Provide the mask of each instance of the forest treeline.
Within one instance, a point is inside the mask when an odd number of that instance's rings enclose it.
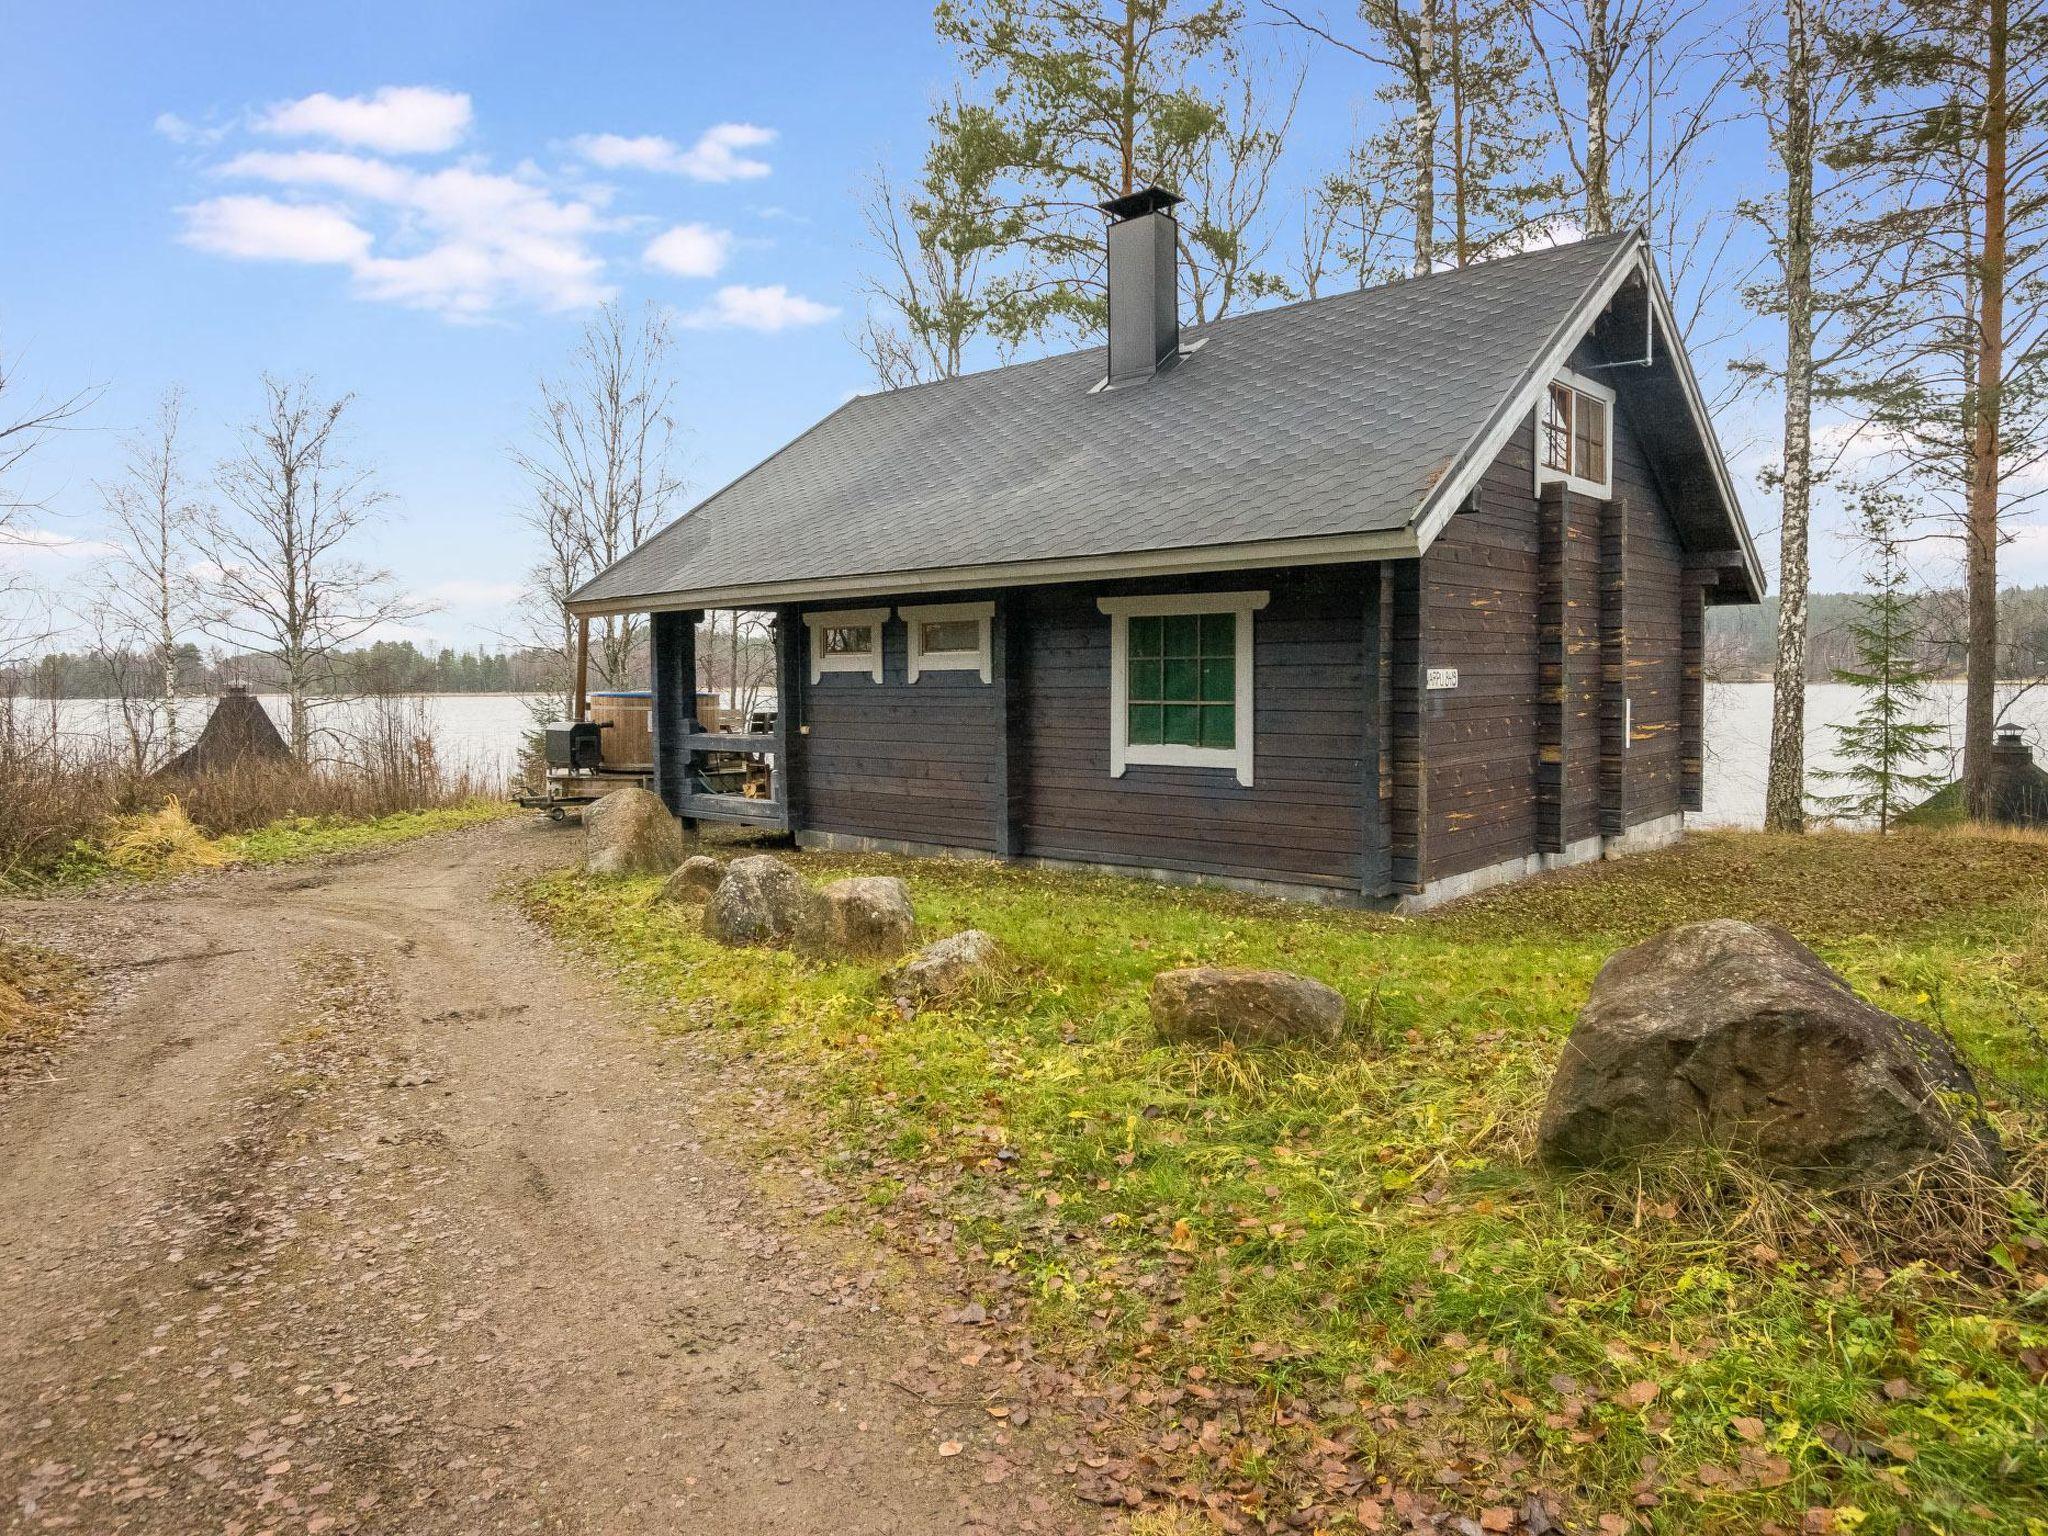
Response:
[[[1710,609],[1707,632],[1708,673],[1718,682],[1759,681],[1773,677],[1779,600],[1774,594],[1760,604]],[[1954,679],[1963,675],[1968,646],[1967,605],[1960,590],[1916,593],[1906,600],[1913,661],[1936,676]],[[1810,635],[1806,659],[1808,682],[1825,683],[1860,663],[1854,627],[1865,615],[1869,599],[1866,593],[1815,593],[1808,598]],[[2048,671],[2048,587],[2010,588],[2000,595],[1999,618],[2003,656],[1999,675],[2008,678],[2035,678]]]

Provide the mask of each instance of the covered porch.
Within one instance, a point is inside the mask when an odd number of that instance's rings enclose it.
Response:
[[[659,610],[648,614],[653,788],[686,828],[702,821],[784,832],[792,830],[792,789],[797,781],[801,727],[794,718],[801,696],[796,670],[800,662],[802,627],[791,610],[776,610],[770,629],[775,707],[764,729],[757,710],[719,722],[714,730],[700,720],[698,632],[708,610]],[[766,794],[732,789],[730,766],[736,758],[765,768]],[[577,718],[588,718],[588,617],[581,620],[577,675]],[[748,774],[749,789],[764,775]]]

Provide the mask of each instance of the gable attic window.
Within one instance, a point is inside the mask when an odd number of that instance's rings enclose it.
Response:
[[[881,631],[890,611],[886,608],[805,613],[804,621],[810,632],[810,676],[815,685],[825,673],[867,673],[876,684],[882,681]]]
[[[1253,784],[1254,712],[1253,673],[1253,614],[1267,605],[1269,593],[1257,591],[1099,599],[1097,607],[1111,618],[1111,773],[1120,778],[1132,764],[1227,769],[1245,786]]]
[[[992,682],[991,645],[992,601],[902,607],[898,611],[908,629],[907,680],[914,684],[925,671],[977,671],[983,684]]]
[[[1587,495],[1604,498],[1611,494],[1612,423],[1615,395],[1612,389],[1568,371],[1560,373],[1548,386],[1538,412],[1535,486],[1540,490],[1543,485],[1557,480]]]

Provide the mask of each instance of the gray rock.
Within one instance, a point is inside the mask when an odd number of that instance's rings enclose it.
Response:
[[[995,938],[982,930],[970,929],[930,943],[895,971],[888,979],[888,993],[911,1009],[959,998],[992,976],[1001,951]]]
[[[777,943],[792,939],[816,903],[816,894],[788,863],[770,855],[752,855],[732,861],[706,904],[703,922],[705,935],[726,945]]]
[[[822,887],[805,912],[797,938],[804,947],[820,953],[861,958],[891,958],[905,953],[914,941],[915,917],[904,882],[894,877],[874,876],[843,879]]]
[[[1283,971],[1196,967],[1165,971],[1155,976],[1149,995],[1150,1014],[1161,1038],[1170,1041],[1209,1044],[1226,1042],[1249,1045],[1272,1045],[1298,1042],[1331,1045],[1341,1037],[1347,1011],[1342,996],[1324,983]]]
[[[715,890],[724,877],[725,867],[719,860],[706,855],[694,855],[685,859],[669,877],[655,899],[657,903],[696,905],[704,903]]]
[[[668,874],[683,860],[685,849],[682,827],[655,793],[633,786],[615,790],[584,809],[582,817],[585,843],[584,868],[588,874],[610,876]]]
[[[1920,1025],[1862,1001],[1820,958],[1781,928],[1724,919],[1675,927],[1608,959],[1568,1039],[1540,1124],[1543,1158],[1568,1168],[1613,1163],[1671,1142],[1741,1146],[1786,1171],[1876,1180],[1896,1175],[1955,1149],[1986,1169],[2002,1163],[1996,1137],[1978,1114],[1975,1082],[1944,1039]]]

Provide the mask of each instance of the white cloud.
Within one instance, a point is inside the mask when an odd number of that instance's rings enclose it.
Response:
[[[681,316],[681,323],[694,329],[739,328],[770,332],[825,322],[840,313],[837,308],[789,292],[783,284],[762,286],[730,285],[718,289],[711,303]]]
[[[254,151],[241,154],[214,170],[221,177],[261,180],[283,185],[327,187],[348,195],[388,202],[401,201],[416,178],[416,172],[386,161],[338,151]]]
[[[165,111],[155,118],[152,127],[160,136],[179,144],[209,146],[219,142],[230,131],[228,125],[195,123],[175,113]]]
[[[769,163],[743,152],[764,147],[776,139],[776,130],[745,123],[722,123],[705,130],[688,149],[668,138],[652,135],[631,137],[608,133],[584,136],[573,141],[575,149],[590,163],[609,170],[637,170],[683,176],[700,182],[719,183],[764,177],[772,172]]]
[[[746,123],[718,123],[686,146],[661,137],[602,135],[575,141],[586,165],[544,170],[529,159],[500,172],[478,153],[452,153],[472,128],[472,102],[464,92],[391,85],[359,97],[322,92],[241,114],[219,129],[165,112],[156,130],[177,144],[212,146],[231,133],[302,137],[326,143],[243,145],[208,160],[206,175],[226,185],[180,209],[182,243],[228,259],[326,264],[346,272],[356,295],[472,321],[513,305],[560,311],[588,306],[613,297],[606,266],[618,243],[639,242],[642,266],[671,276],[706,280],[724,273],[739,242],[731,230],[700,222],[663,223],[612,207],[613,185],[593,182],[590,167],[637,168],[714,183],[763,177],[771,168],[756,152],[777,138],[773,130]],[[772,331],[829,320],[837,311],[782,287],[726,287],[686,323]]]
[[[344,209],[324,204],[286,203],[262,196],[224,196],[182,208],[187,223],[180,239],[194,248],[238,260],[271,260],[310,263],[352,263],[367,255],[372,236],[353,222]]]
[[[645,248],[643,258],[647,265],[675,276],[690,278],[707,278],[717,275],[728,257],[733,237],[729,231],[693,223],[673,227],[654,238]]]
[[[282,136],[320,137],[385,153],[434,153],[451,149],[463,139],[472,123],[471,99],[466,93],[411,86],[386,86],[365,97],[339,97],[323,92],[271,106],[256,120],[258,130]]]
[[[286,259],[338,261],[348,266],[364,296],[430,310],[455,318],[476,318],[515,298],[548,309],[567,309],[600,302],[614,291],[602,281],[603,263],[588,242],[606,226],[590,203],[556,196],[529,176],[503,175],[464,164],[422,171],[370,157],[327,151],[243,153],[220,168],[220,174],[296,188],[318,188],[384,209],[392,227],[373,253],[371,236],[357,226],[360,245],[324,257],[298,256]],[[248,203],[293,210],[323,205],[282,204],[263,198],[222,198],[214,203]],[[223,249],[223,254],[257,257],[259,252]],[[206,243],[187,232],[190,244]]]

